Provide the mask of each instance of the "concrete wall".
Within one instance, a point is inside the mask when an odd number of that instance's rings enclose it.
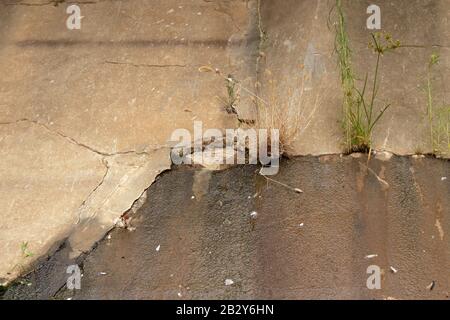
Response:
[[[19,285],[8,292],[6,297],[96,299],[337,299],[448,299],[450,290],[449,266],[450,202],[450,167],[447,161],[425,158],[393,157],[388,161],[384,156],[368,161],[366,156],[337,156],[305,157],[283,161],[278,181],[303,190],[303,195],[258,176],[256,166],[242,166],[219,172],[180,168],[165,174],[148,189],[148,202],[133,216],[134,231],[120,229],[112,231],[84,260],[81,290],[59,290],[65,281],[63,269],[67,264],[67,247],[62,249],[27,278],[33,285]],[[369,290],[366,285],[368,277],[367,268],[372,265],[380,266],[381,290]],[[234,281],[233,285],[225,285],[226,278]],[[253,211],[257,212],[256,219],[250,216]],[[434,281],[433,290],[426,289]]]
[[[146,0],[100,1],[80,4],[83,17],[81,30],[68,30],[65,25],[67,3],[56,6],[44,0],[11,1],[0,3],[0,126],[0,246],[0,280],[10,280],[24,271],[39,258],[54,251],[63,239],[69,238],[72,258],[87,250],[114,225],[114,221],[128,210],[160,173],[171,166],[167,141],[175,128],[193,129],[193,120],[200,120],[208,127],[224,129],[239,127],[236,115],[226,113],[223,101],[227,96],[224,79],[213,73],[200,73],[198,67],[207,66],[219,69],[223,75],[232,74],[245,87],[260,94],[263,99],[274,102],[289,119],[300,110],[300,132],[294,144],[294,154],[326,154],[342,152],[342,95],[334,51],[334,33],[328,23],[334,0],[262,0],[259,9],[256,1]],[[449,29],[449,0],[380,1],[376,4],[382,8],[382,27],[404,43],[424,46],[404,49],[383,58],[380,95],[379,99],[393,104],[374,132],[374,147],[402,154],[431,151],[425,112],[424,80],[429,53],[437,50],[441,55],[441,63],[435,72],[435,100],[444,103],[449,101]],[[355,67],[361,77],[373,68],[373,55],[366,49],[369,33],[365,28],[366,9],[370,1],[344,1]],[[256,119],[256,110],[250,94],[241,89],[238,111],[240,119]],[[27,256],[21,248],[26,243],[33,256]],[[258,38],[263,32],[268,36],[265,42]]]
[[[441,55],[441,62],[433,74],[435,104],[449,103],[450,57],[450,13],[448,0],[414,1],[362,1],[343,1],[354,66],[358,77],[357,86],[361,88],[366,73],[372,76],[377,57],[367,48],[371,31],[366,29],[367,8],[371,3],[381,7],[382,30],[391,34],[396,39],[400,39],[402,44],[418,46],[400,49],[383,57],[381,67],[381,82],[377,102],[380,108],[388,103],[393,104],[374,131],[373,140],[375,149],[387,150],[399,154],[411,154],[417,151],[432,152],[426,109],[426,94],[425,90],[427,69],[430,54],[435,51]],[[263,0],[261,4],[262,22],[268,38],[262,50],[265,57],[261,61],[259,81],[263,84],[261,91],[266,97],[273,92],[280,106],[292,110],[302,108],[304,130],[298,136],[295,149],[297,154],[315,154],[334,153],[342,151],[342,95],[337,67],[337,56],[334,51],[334,0],[301,1],[289,0],[285,1]],[[302,104],[299,93],[304,76],[306,84]]]
[[[244,82],[251,81],[255,63],[249,63],[254,45],[252,3],[245,1],[155,1],[151,0],[107,1],[79,4],[83,18],[80,30],[67,30],[66,25],[68,3],[56,6],[48,1],[2,1],[0,8],[0,136],[0,242],[1,249],[0,279],[9,279],[26,270],[31,262],[50,251],[75,229],[82,232],[77,236],[72,235],[74,255],[91,247],[136,200],[162,170],[170,168],[168,141],[174,129],[183,128],[193,131],[193,120],[203,121],[205,128],[235,128],[238,124],[236,116],[225,111],[223,100],[227,98],[225,80],[212,73],[201,73],[198,68],[205,65],[220,69],[224,74],[233,73]],[[33,256],[24,257],[21,246],[26,241]]]

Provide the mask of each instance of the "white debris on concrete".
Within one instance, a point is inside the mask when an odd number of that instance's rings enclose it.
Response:
[[[231,279],[226,279],[225,281],[225,285],[228,286],[230,286],[234,284],[234,281]]]

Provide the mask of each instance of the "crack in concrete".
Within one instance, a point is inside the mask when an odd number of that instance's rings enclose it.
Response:
[[[60,4],[65,2],[65,0],[49,0],[51,1],[39,3],[29,2],[10,3],[8,3],[4,4],[7,6],[43,6],[52,5],[56,7],[57,6]]]
[[[134,154],[137,155],[150,155],[150,153],[146,151],[139,151],[131,150],[119,152],[111,153],[100,151],[78,141],[58,131],[54,130],[50,128],[46,125],[37,121],[26,118],[23,118],[15,121],[5,122],[0,122],[0,125],[10,125],[25,122],[42,127],[48,132],[59,136],[63,138],[76,146],[84,148],[90,151],[102,156],[101,160],[106,169],[105,172],[100,181],[92,190],[82,202],[79,208],[82,208],[102,185],[106,180],[111,168],[106,157],[110,157],[118,155]],[[158,145],[150,151],[156,151],[165,148],[170,148],[170,145],[164,144],[166,145]],[[76,225],[78,225],[81,221],[82,210],[79,210]]]
[[[76,1],[56,0],[50,0],[46,2],[28,2],[8,3],[7,3],[3,5],[10,6],[23,6],[38,7],[52,5],[56,7],[60,4],[75,4],[79,5],[92,4],[97,4],[101,2],[110,1],[115,1],[113,0],[107,0],[87,1]]]
[[[390,187],[389,183],[385,180],[380,177],[374,170],[367,166],[367,168],[371,174],[372,173],[375,176],[378,181],[383,187],[384,188],[386,189]]]
[[[122,65],[126,65],[134,67],[139,67],[158,68],[165,68],[176,67],[183,68],[188,67],[188,65],[178,64],[138,64],[130,62],[127,62],[111,61],[108,60],[103,62],[105,64]]]
[[[102,162],[106,169],[104,174],[101,180],[96,187],[92,190],[81,204],[79,208],[82,208],[91,197],[100,187],[104,182],[105,181],[110,169],[110,167],[106,159],[104,158],[103,157]],[[80,210],[79,209],[78,218],[76,224],[77,226],[81,221],[81,217],[82,211]]]
[[[98,150],[92,147],[80,142],[69,136],[68,136],[61,132],[50,128],[47,125],[37,121],[26,118],[23,118],[18,120],[9,122],[0,122],[0,125],[6,125],[17,124],[22,122],[26,122],[34,124],[43,128],[49,132],[57,135],[61,137],[70,142],[70,143],[88,150],[102,156],[106,156],[109,157],[117,155],[135,154],[136,155],[150,155],[149,151],[154,151],[159,150],[163,148],[169,148],[169,145],[156,145],[148,151],[144,151],[130,150],[120,151],[112,153],[107,152]]]
[[[450,48],[450,45],[444,45],[436,44],[432,44],[431,47],[446,48]]]

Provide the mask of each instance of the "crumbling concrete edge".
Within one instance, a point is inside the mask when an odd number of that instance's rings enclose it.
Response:
[[[55,254],[64,243],[71,249],[70,258],[75,259],[83,253],[89,252],[99,240],[103,238],[116,225],[117,221],[133,207],[161,173],[171,168],[170,147],[165,145],[157,146],[147,151],[140,152],[132,150],[121,151],[114,153],[108,153],[91,147],[68,136],[63,133],[35,120],[25,118],[14,121],[0,123],[2,125],[14,125],[22,123],[26,123],[32,126],[37,126],[51,134],[63,139],[72,144],[96,154],[105,167],[103,176],[79,207],[75,214],[78,218],[73,226],[54,236],[53,243],[43,246],[42,251],[36,252],[36,257],[27,261],[19,268],[12,267],[6,278],[0,278],[1,287],[7,287],[18,278],[25,276],[37,268],[51,256]]]

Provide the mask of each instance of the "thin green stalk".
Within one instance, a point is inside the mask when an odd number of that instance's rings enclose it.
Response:
[[[427,87],[428,105],[427,103],[428,109],[428,115],[430,130],[430,138],[433,150],[434,153],[435,149],[434,133],[433,120],[433,101],[432,94],[431,73],[431,64],[428,69],[427,83]]]
[[[375,70],[374,80],[373,85],[371,101],[369,107],[370,107],[369,110],[368,125],[370,126],[372,118],[373,112],[373,108],[376,95],[377,91],[377,83],[379,68],[380,58],[381,54],[379,51],[377,55],[377,60]]]

